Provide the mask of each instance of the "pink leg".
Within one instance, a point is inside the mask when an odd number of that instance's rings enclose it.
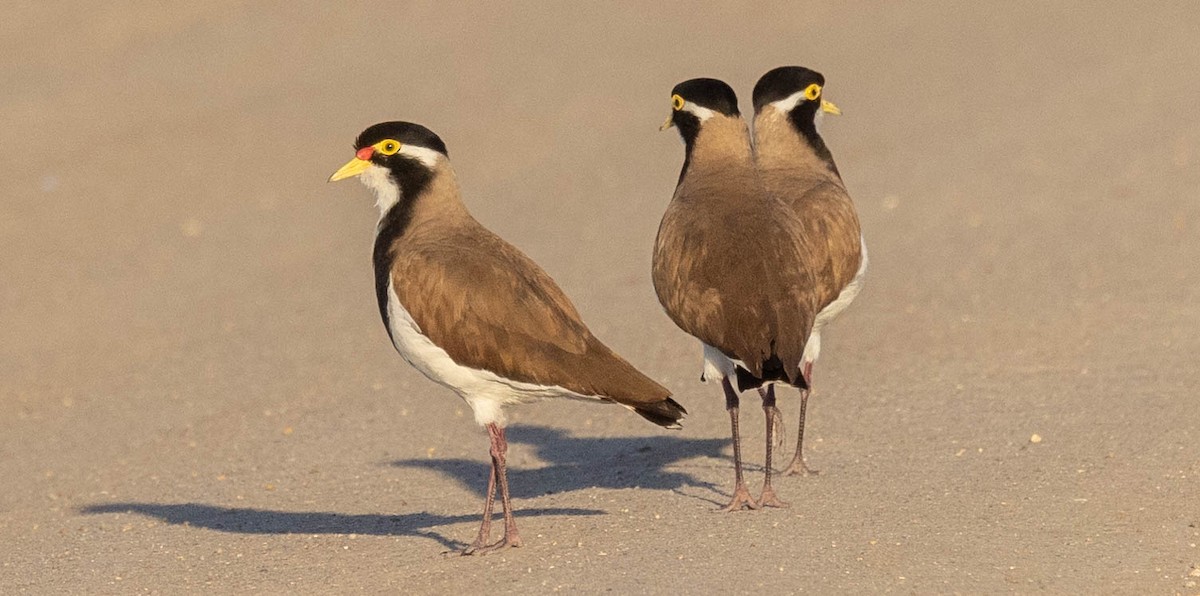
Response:
[[[805,475],[816,475],[819,471],[808,468],[803,457],[803,444],[807,403],[810,393],[809,389],[801,390],[801,399],[798,437],[795,454],[791,462],[784,471],[786,476]],[[812,363],[807,361],[804,365],[804,375],[808,386],[812,388]]]
[[[735,465],[735,486],[733,496],[729,504],[721,510],[726,512],[739,511],[745,506],[751,509],[759,509],[759,505],[752,499],[743,479],[738,415],[739,407],[739,398],[727,377],[721,381],[725,392],[727,409],[730,413]]]
[[[509,491],[506,466],[507,443],[505,430],[494,423],[487,425],[491,442],[491,452],[494,468],[493,479],[499,487],[505,523],[505,532],[502,538],[497,542],[487,546],[471,549],[466,554],[485,554],[507,547],[520,547],[522,543],[516,527]],[[484,523],[488,523],[486,516]]]
[[[470,555],[487,546],[490,536],[496,484],[496,459],[492,457],[491,462],[487,492],[482,522],[477,537],[462,553],[464,555]]]
[[[765,474],[763,487],[759,502],[762,507],[785,507],[789,505],[778,498],[771,484],[772,472],[772,458],[774,443],[773,433],[776,425],[776,418],[781,415],[777,409],[773,383],[764,391],[760,389],[766,421],[766,441]]]

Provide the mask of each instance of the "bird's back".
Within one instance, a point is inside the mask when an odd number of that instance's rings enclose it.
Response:
[[[770,109],[755,118],[755,163],[766,191],[790,207],[800,223],[803,248],[808,260],[819,265],[814,269],[816,286],[822,307],[836,299],[840,291],[851,283],[859,272],[862,256],[861,228],[855,207],[827,150],[820,153],[795,131],[782,114]]]
[[[764,364],[779,359],[789,380],[798,380],[798,367],[815,314],[812,273],[795,258],[802,248],[795,217],[782,203],[766,195],[754,171],[733,166],[724,171],[709,171],[702,177],[684,175],[661,222],[654,255],[653,278],[658,298],[672,320],[687,332],[730,357],[742,361],[752,375],[762,377]]]

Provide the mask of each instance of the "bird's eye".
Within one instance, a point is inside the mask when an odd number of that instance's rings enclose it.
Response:
[[[816,100],[820,95],[821,91],[821,87],[819,84],[813,83],[806,88],[804,92],[806,99],[811,100]]]
[[[676,94],[671,97],[673,110],[678,111],[683,109],[685,101],[680,95]]]
[[[386,140],[377,145],[381,154],[388,155],[394,155],[400,148],[400,143],[393,140]]]

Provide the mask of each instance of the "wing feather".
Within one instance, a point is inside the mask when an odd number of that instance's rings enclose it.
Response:
[[[526,255],[476,223],[452,233],[440,235],[437,242],[412,242],[395,252],[391,275],[397,296],[423,332],[460,365],[489,371],[511,380],[545,386],[559,386],[579,394],[599,396],[636,407],[668,401],[669,391],[644,375],[598,340],[587,328],[573,304],[555,282]]]

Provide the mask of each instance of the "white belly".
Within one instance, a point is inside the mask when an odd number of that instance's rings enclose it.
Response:
[[[826,324],[834,319],[852,303],[861,291],[868,263],[868,254],[864,239],[860,237],[861,255],[860,266],[855,276],[849,284],[841,290],[837,298],[818,313],[814,321],[813,329],[807,342],[803,358],[805,363],[815,362],[819,357],[821,344],[820,335],[821,330]]]
[[[399,300],[394,290],[393,282],[389,278],[388,297],[388,320],[394,347],[407,362],[430,379],[455,391],[471,406],[476,422],[482,425],[493,423],[505,425],[504,406],[531,402],[554,397],[565,397],[595,401],[602,398],[595,396],[587,396],[575,393],[562,387],[537,385],[503,378],[489,371],[459,365],[441,348],[424,335],[415,321]]]

